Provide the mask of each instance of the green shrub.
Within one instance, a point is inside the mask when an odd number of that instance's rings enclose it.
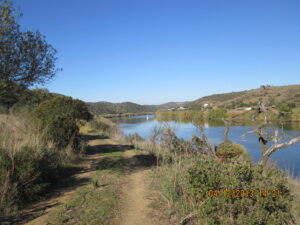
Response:
[[[187,189],[187,194],[196,207],[195,208],[200,224],[251,224],[255,225],[274,224],[290,224],[293,220],[291,213],[291,207],[292,197],[287,186],[287,180],[284,174],[276,167],[264,168],[254,165],[249,162],[243,160],[239,160],[229,163],[222,163],[215,160],[202,158],[189,169],[188,174],[188,179],[189,185]],[[223,190],[254,190],[255,195],[252,197],[236,197],[226,197]],[[217,193],[221,195],[217,197],[209,197],[208,193],[211,191],[222,191]],[[260,191],[269,190],[267,197],[260,196]],[[280,193],[278,196],[274,197],[272,192],[274,189]]]
[[[226,116],[227,110],[224,108],[219,108],[211,110],[208,114],[208,118],[211,119],[221,119]]]
[[[292,108],[287,104],[283,103],[281,103],[277,106],[280,112],[279,115],[282,117],[288,117],[291,112],[292,112]]]
[[[219,144],[217,149],[216,156],[222,160],[222,161],[235,160],[241,159],[251,161],[251,156],[247,153],[245,148],[241,145],[231,142],[221,142],[223,143]]]
[[[33,149],[29,147],[23,147],[20,151],[16,152],[13,156],[6,150],[0,148],[0,180],[1,184],[0,188],[1,192],[0,211],[4,215],[10,214],[11,208],[20,206],[26,202],[29,202],[37,199],[41,193],[43,193],[49,182],[49,178],[47,174],[55,175],[49,169],[50,165],[55,164],[56,161],[53,161],[45,155],[37,155]]]
[[[296,121],[300,121],[300,109],[293,109],[291,117],[291,119]]]
[[[45,101],[36,107],[33,113],[34,117],[38,122],[43,129],[47,129],[49,135],[52,141],[60,148],[64,148],[70,144],[75,148],[77,147],[76,143],[76,139],[79,134],[79,129],[77,125],[77,121],[81,119],[86,120],[90,120],[92,117],[84,103],[78,100],[74,100],[69,97],[55,97],[55,98]]]

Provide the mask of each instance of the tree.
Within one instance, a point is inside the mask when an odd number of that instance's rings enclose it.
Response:
[[[283,148],[294,145],[295,144],[300,141],[300,137],[292,138],[291,137],[289,141],[282,142],[283,137],[287,136],[284,133],[280,134],[280,132],[278,128],[275,129],[274,134],[272,134],[268,133],[265,129],[271,123],[268,118],[268,112],[270,109],[274,109],[274,107],[272,107],[268,106],[261,102],[259,102],[258,107],[256,111],[252,116],[252,119],[255,129],[244,134],[240,137],[244,137],[246,134],[255,133],[256,133],[261,149],[261,156],[260,160],[257,164],[265,166],[267,163],[271,155],[275,152]],[[264,120],[263,124],[258,124],[256,120],[256,119],[259,114],[263,114]],[[269,148],[267,145],[268,142],[272,142],[272,144]],[[283,108],[279,108],[281,109],[276,109],[281,113]],[[283,128],[282,131],[283,133]]]
[[[13,8],[12,2],[6,1],[0,3],[0,89],[10,96],[13,92],[10,86],[21,86],[22,88],[26,88],[36,84],[43,84],[53,78],[60,69],[57,69],[55,65],[56,59],[56,50],[51,45],[46,42],[45,37],[38,31],[22,31],[16,20],[22,15]],[[13,101],[6,102],[7,98],[1,92],[0,103],[4,104],[8,107],[15,102]]]

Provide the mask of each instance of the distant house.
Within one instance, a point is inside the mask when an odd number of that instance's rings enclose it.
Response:
[[[210,104],[206,103],[202,106],[205,108],[209,106],[209,105]]]
[[[177,108],[180,110],[185,110],[187,108],[185,108],[181,106],[182,107]]]
[[[171,108],[169,109],[167,110],[169,111],[175,111],[175,108]]]

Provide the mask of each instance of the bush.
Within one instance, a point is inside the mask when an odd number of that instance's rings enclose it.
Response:
[[[188,179],[189,185],[187,189],[187,194],[196,207],[196,211],[200,224],[262,224],[290,224],[293,220],[291,213],[291,207],[292,197],[287,186],[287,180],[285,176],[278,167],[263,168],[252,164],[246,161],[240,160],[225,164],[214,160],[202,158],[188,170]],[[253,190],[255,194],[253,197],[224,197],[224,191],[225,190]],[[216,192],[219,197],[208,197],[209,190],[216,191],[223,191],[223,192]],[[266,190],[270,191],[266,197],[260,196],[260,190]],[[275,197],[271,195],[273,190],[279,191],[279,195]]]
[[[78,141],[79,129],[77,125],[77,121],[81,119],[86,120],[90,120],[92,117],[84,103],[78,100],[74,100],[69,97],[55,97],[55,98],[45,101],[36,107],[33,113],[34,117],[38,122],[42,129],[47,129],[50,139],[55,143],[57,147],[61,148],[65,148],[69,143],[75,149],[78,145]]]
[[[38,154],[35,150],[29,147],[24,147],[12,156],[10,152],[0,148],[0,180],[1,184],[0,189],[1,192],[0,197],[0,214],[7,215],[14,213],[14,211],[25,203],[37,200],[41,194],[45,192],[48,185],[57,181],[58,177],[59,165],[57,154],[53,151],[46,149]]]
[[[222,160],[223,161],[233,160],[237,160],[239,159],[251,161],[251,156],[247,153],[245,148],[241,145],[231,142],[221,142],[223,143],[219,144],[217,149],[216,156]]]
[[[99,116],[95,116],[89,123],[92,129],[88,132],[96,132],[101,134],[105,136],[111,137],[120,138],[121,134],[120,130],[119,130],[117,125],[115,124],[110,120],[106,118]]]
[[[296,121],[300,121],[300,109],[293,109],[291,117],[292,120]]]
[[[78,153],[84,153],[86,146],[78,134],[77,119],[73,117],[69,110],[63,110],[61,105],[55,105],[51,99],[50,103],[46,101],[45,104],[37,108],[34,121],[28,116],[23,115],[19,117],[11,115],[7,115],[0,117],[0,217],[12,215],[24,204],[37,199],[46,191],[50,184],[58,182],[61,167],[72,160]],[[35,120],[38,120],[38,128],[36,125]]]
[[[52,143],[45,142],[43,138],[44,134],[30,124],[28,120],[10,115],[0,118],[0,215],[4,216],[11,215],[17,211],[17,209],[25,203],[35,200],[45,191],[48,184],[57,180],[58,170],[60,163],[59,156],[60,152],[52,148],[51,149]]]
[[[208,118],[211,119],[221,119],[226,116],[227,110],[224,108],[219,108],[211,110],[208,114]]]
[[[96,120],[92,120],[91,123],[92,128],[94,129],[102,132],[105,133],[109,131],[110,127],[109,125],[101,121]]]
[[[223,142],[218,147],[219,157],[215,158],[209,154],[194,154],[190,155],[189,152],[181,151],[184,146],[188,149],[194,149],[193,142],[185,144],[178,139],[172,131],[166,130],[161,144],[164,154],[162,154],[163,160],[163,166],[157,170],[160,181],[161,188],[167,198],[175,203],[178,212],[177,216],[184,218],[191,214],[195,216],[194,224],[237,224],[262,225],[273,224],[277,225],[282,224],[293,224],[294,220],[291,209],[292,205],[292,196],[288,188],[287,176],[276,166],[272,166],[264,167],[253,164],[249,155],[246,151],[243,146],[230,142]],[[220,157],[225,154],[228,156],[225,160]],[[195,149],[199,149],[198,145]]]
[[[280,115],[282,117],[288,117],[289,115],[292,111],[291,107],[287,104],[283,103],[282,103],[277,106],[280,112],[279,116]]]

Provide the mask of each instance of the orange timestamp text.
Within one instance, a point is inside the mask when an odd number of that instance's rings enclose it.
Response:
[[[280,196],[280,191],[278,190],[244,190],[239,189],[235,190],[208,190],[207,192],[207,196],[211,198],[215,197],[219,197],[238,198],[245,198],[264,197],[269,197],[276,198]]]

